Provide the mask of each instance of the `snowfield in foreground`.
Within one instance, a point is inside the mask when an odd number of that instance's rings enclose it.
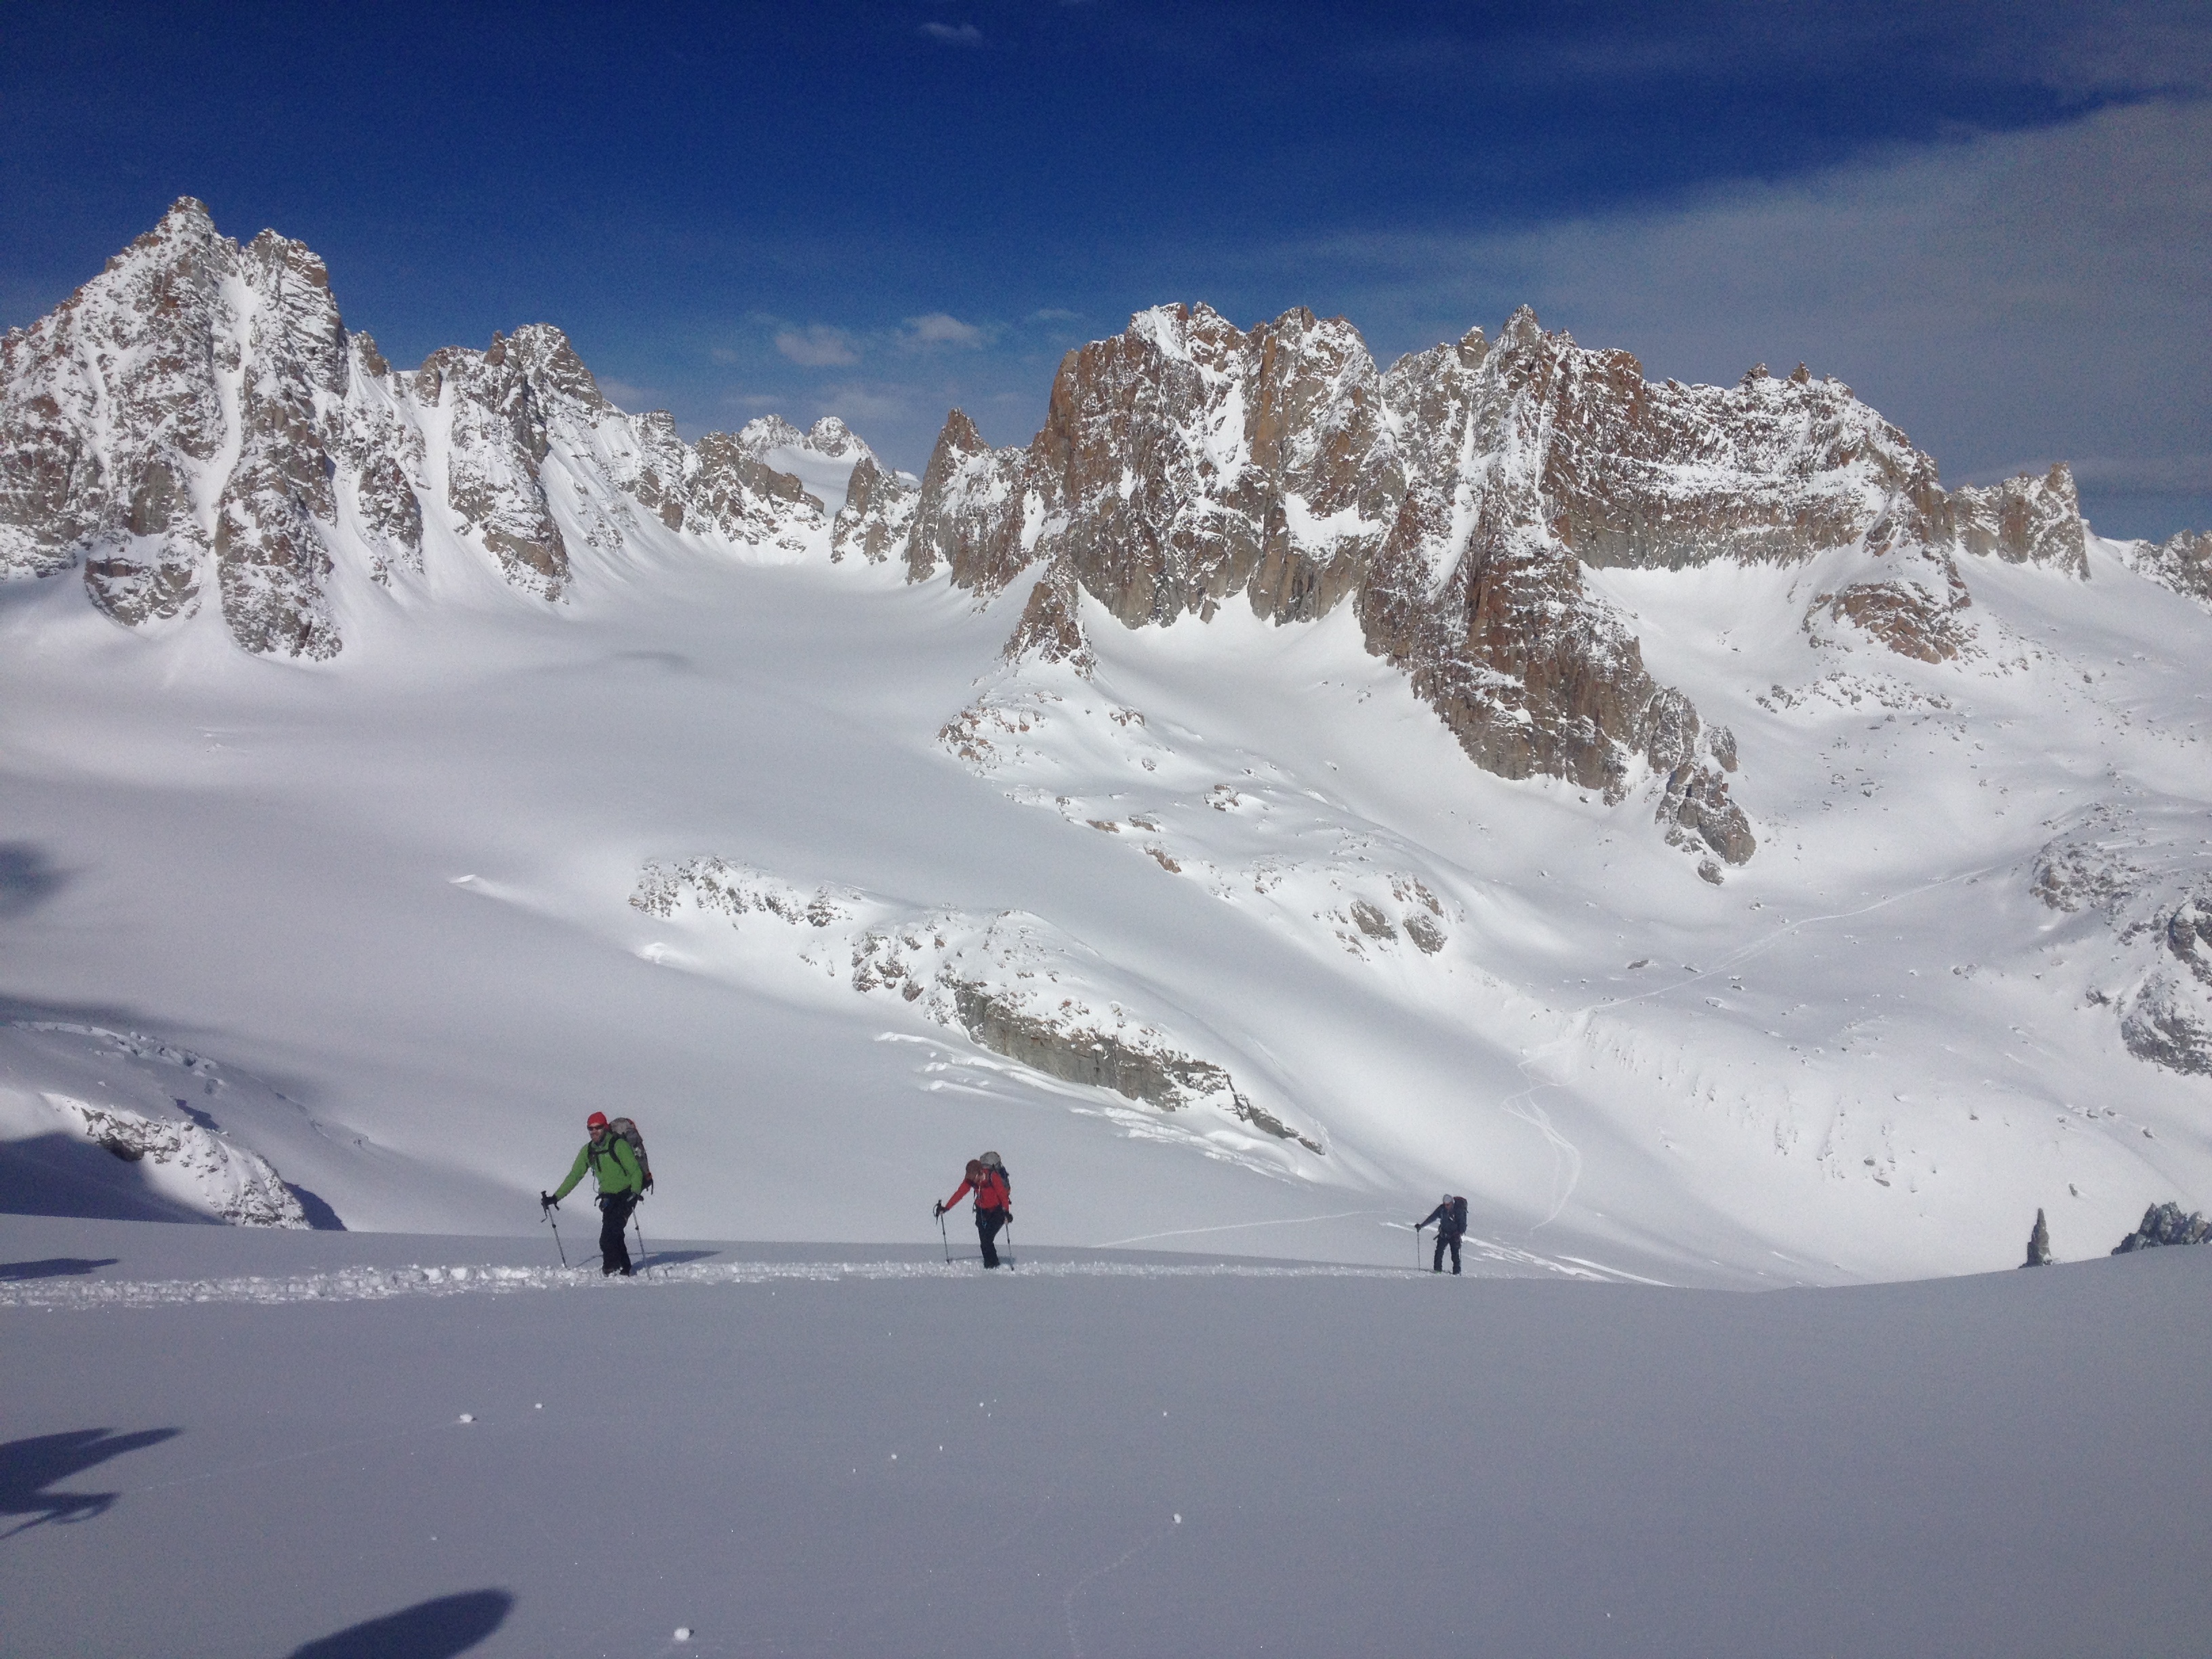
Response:
[[[0,1217],[1,1583],[8,1652],[33,1654],[531,1656],[1164,1655],[1902,1656],[2058,1659],[2197,1651],[2212,1623],[2211,1431],[2201,1382],[2212,1359],[2212,1249],[2173,1249],[2037,1272],[1757,1295],[1046,1251],[1000,1275],[902,1249],[666,1245],[670,1278],[610,1285],[548,1270],[550,1240],[465,1240]],[[198,1285],[210,1299],[182,1304],[153,1286]],[[441,1294],[383,1294],[409,1277]]]

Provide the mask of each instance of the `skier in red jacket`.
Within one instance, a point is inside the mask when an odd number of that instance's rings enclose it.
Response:
[[[995,1268],[1001,1264],[994,1243],[997,1235],[1010,1221],[1010,1183],[998,1154],[988,1152],[980,1158],[968,1161],[964,1179],[950,1198],[937,1205],[933,1212],[937,1217],[955,1207],[963,1196],[974,1192],[974,1210],[985,1269]]]

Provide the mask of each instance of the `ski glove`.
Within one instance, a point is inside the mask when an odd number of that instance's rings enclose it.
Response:
[[[541,1210],[558,1208],[558,1202],[551,1197],[541,1188]]]
[[[933,1206],[933,1215],[936,1218],[941,1218],[945,1212],[945,1206],[941,1200],[936,1202]]]

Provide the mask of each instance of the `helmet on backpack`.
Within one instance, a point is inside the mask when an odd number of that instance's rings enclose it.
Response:
[[[1000,1155],[994,1151],[988,1151],[981,1155],[979,1162],[986,1168],[992,1170],[1002,1170],[1004,1166]]]

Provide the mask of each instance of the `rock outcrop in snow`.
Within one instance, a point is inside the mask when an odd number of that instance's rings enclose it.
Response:
[[[908,906],[847,887],[799,888],[749,866],[709,857],[645,866],[629,901],[636,910],[671,921],[689,915],[728,927],[781,955],[842,978],[858,993],[894,994],[939,1025],[958,1031],[989,1052],[1066,1082],[1105,1089],[1168,1114],[1192,1110],[1222,1121],[1211,1138],[1250,1131],[1322,1154],[1324,1142],[1255,1102],[1224,1066],[1192,1051],[1200,1045],[1174,1036],[1141,1012],[1144,989],[1136,978],[1038,916],[1012,911],[988,915]]]
[[[2184,1213],[2178,1204],[2168,1202],[2148,1206],[2138,1228],[2124,1237],[2110,1254],[2118,1255],[2149,1248],[2200,1244],[2212,1240],[2212,1222],[2198,1212]]]
[[[2177,1072],[2212,1077],[2212,872],[2192,832],[2198,824],[2152,823],[2125,809],[2101,805],[2085,815],[2078,827],[2046,842],[2033,863],[2033,891],[2054,910],[2100,915],[2111,929],[2112,985],[2093,993],[2093,1000],[2118,1010],[2125,1046],[2139,1058]]]
[[[2160,544],[2137,542],[2125,544],[2127,562],[2136,572],[2206,606],[2212,610],[2212,532],[2185,531]]]
[[[184,1118],[154,1118],[120,1107],[103,1107],[64,1096],[49,1095],[46,1102],[68,1127],[127,1164],[151,1163],[151,1183],[165,1195],[236,1226],[305,1229],[311,1225],[301,1205],[268,1160]]]

